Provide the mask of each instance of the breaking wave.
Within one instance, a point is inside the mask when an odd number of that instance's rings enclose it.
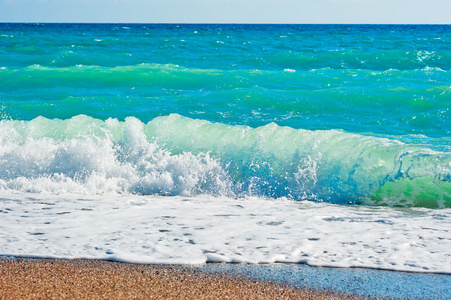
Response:
[[[91,194],[138,194],[181,195],[185,196],[208,195],[215,197],[243,197],[254,196],[268,198],[284,197],[295,200],[309,200],[343,204],[357,204],[440,208],[451,207],[451,154],[421,146],[373,136],[353,134],[337,130],[321,130],[313,131],[279,126],[273,123],[259,127],[235,126],[188,118],[175,114],[155,118],[146,124],[131,116],[124,121],[111,118],[104,121],[83,115],[64,120],[39,117],[29,121],[1,120],[0,125],[0,189],[4,192],[21,192],[63,194],[68,193]]]

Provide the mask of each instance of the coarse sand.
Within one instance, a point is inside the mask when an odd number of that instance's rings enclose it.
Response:
[[[296,289],[274,283],[237,277],[225,274],[221,275],[188,268],[178,265],[148,265],[96,260],[41,259],[16,258],[0,260],[0,299],[87,299],[196,299],[363,299],[357,296],[338,294],[333,291]]]

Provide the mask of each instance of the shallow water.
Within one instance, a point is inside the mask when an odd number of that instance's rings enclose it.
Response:
[[[447,275],[396,272],[377,270],[353,268],[319,268],[296,264],[248,265],[209,264],[194,267],[204,271],[207,270],[213,272],[225,272],[234,276],[243,276],[255,279],[270,281],[281,283],[298,288],[321,289],[326,289],[334,291],[338,293],[344,293],[372,298],[385,299],[448,299],[451,295],[451,276]]]

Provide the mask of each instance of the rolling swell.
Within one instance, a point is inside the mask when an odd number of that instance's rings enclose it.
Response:
[[[433,150],[413,144],[407,144],[394,140],[333,130],[319,130],[315,131],[279,126],[273,123],[255,128],[237,125],[233,126],[188,118],[175,114],[155,118],[146,124],[131,116],[123,122],[116,119],[101,120],[83,115],[64,120],[50,119],[39,117],[29,121],[4,120],[0,122],[0,187],[3,192],[36,192],[56,194],[73,193],[90,194],[124,194],[203,195],[235,197],[254,196],[268,198],[285,197],[296,200],[324,201],[341,204],[359,204],[401,206],[418,206],[434,208],[451,207],[451,155],[447,152]]]
[[[55,67],[32,65],[21,68],[0,67],[1,109],[2,117],[20,120],[30,120],[40,116],[65,119],[88,112],[95,118],[106,119],[113,116],[122,120],[128,116],[134,116],[146,123],[158,116],[178,113],[185,116],[232,124],[259,127],[274,121],[281,125],[312,130],[337,128],[356,133],[374,132],[384,134],[388,131],[397,135],[422,134],[431,137],[449,136],[451,132],[449,110],[451,91],[448,83],[451,79],[451,72],[428,67],[422,69],[377,71],[365,69],[337,69],[329,68],[307,70],[283,69],[282,65],[279,70],[192,68],[171,64],[159,64],[145,63],[136,65],[108,67],[88,65],[79,65],[67,67]]]

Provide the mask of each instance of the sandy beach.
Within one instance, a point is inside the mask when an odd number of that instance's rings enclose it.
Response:
[[[339,295],[332,291],[320,291],[300,289],[296,289],[274,283],[216,274],[195,270],[181,266],[165,265],[145,265],[96,260],[32,259],[19,258],[0,260],[0,299],[54,299],[69,298],[112,299],[137,298],[160,299],[363,299],[358,297],[345,295]]]

